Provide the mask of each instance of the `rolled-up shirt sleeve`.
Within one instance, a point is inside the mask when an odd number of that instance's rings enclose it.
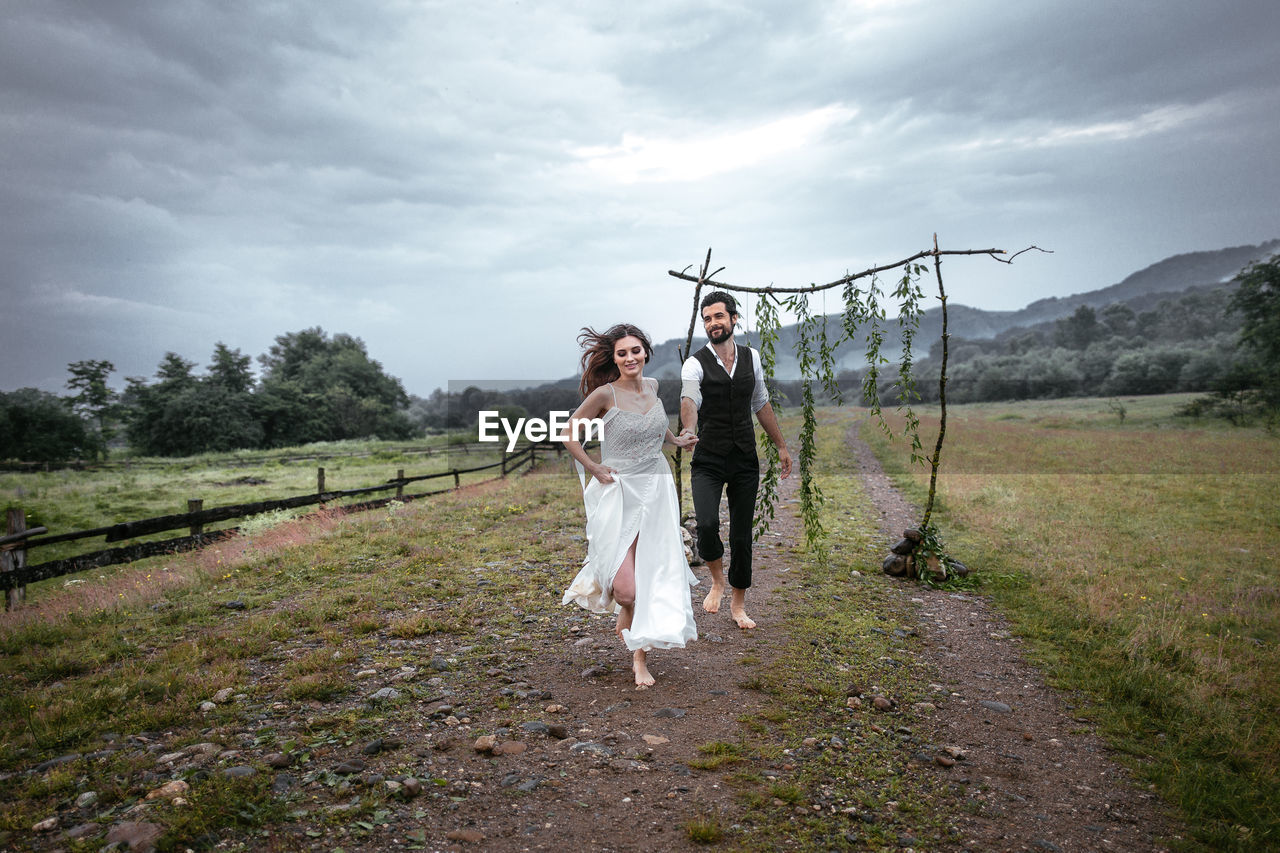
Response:
[[[683,364],[681,370],[681,397],[690,399],[694,404],[696,409],[700,409],[702,398],[700,387],[703,376],[702,364],[695,358],[689,357]]]
[[[769,402],[769,393],[763,372],[761,358],[758,352],[753,347],[751,351],[755,382],[751,404],[753,413],[757,412]]]

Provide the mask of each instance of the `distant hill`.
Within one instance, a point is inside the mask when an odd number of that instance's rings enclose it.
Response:
[[[1241,269],[1252,261],[1265,260],[1280,252],[1280,238],[1255,246],[1250,245],[1176,255],[1156,263],[1130,275],[1117,284],[1065,297],[1053,297],[1036,301],[1017,311],[989,311],[953,303],[949,307],[949,329],[953,337],[977,340],[993,339],[1013,329],[1033,327],[1071,315],[1081,306],[1101,308],[1114,303],[1126,303],[1136,311],[1146,310],[1167,297],[1194,288],[1215,287],[1232,279]],[[646,368],[647,375],[663,378],[678,376],[681,361],[677,350],[685,341],[679,337],[655,345],[653,361]],[[796,325],[781,329],[777,350],[778,364],[775,374],[778,379],[794,379],[800,376],[794,349],[798,337]],[[920,356],[926,354],[931,343],[939,338],[941,331],[941,308],[931,308],[922,315],[918,339]],[[863,343],[845,342],[836,351],[836,369],[857,370],[864,365]],[[833,340],[840,332],[840,315],[828,315],[828,334]],[[695,332],[694,347],[704,345],[705,339],[699,328]],[[753,334],[738,336],[753,347],[759,344]]]

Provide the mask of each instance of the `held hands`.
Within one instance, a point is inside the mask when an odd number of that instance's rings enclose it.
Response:
[[[686,428],[672,438],[671,443],[679,448],[686,449],[693,447],[698,443],[698,436]]]

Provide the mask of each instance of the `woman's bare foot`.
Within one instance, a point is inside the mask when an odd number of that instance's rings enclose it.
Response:
[[[711,588],[703,603],[704,611],[711,614],[717,613],[720,607],[725,588],[724,583],[717,583],[713,580]]]
[[[649,672],[647,668],[647,656],[645,651],[638,650],[633,653],[633,670],[635,678],[636,688],[638,690],[646,689],[654,685],[655,680]]]
[[[615,633],[619,640],[623,640],[623,631],[630,628],[633,620],[634,612],[634,608],[621,606],[615,624]]]

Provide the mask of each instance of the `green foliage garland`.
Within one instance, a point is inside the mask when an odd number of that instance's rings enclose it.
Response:
[[[669,275],[696,283],[699,293],[705,285],[728,291],[758,294],[756,327],[765,378],[772,378],[776,363],[776,349],[781,327],[778,306],[794,312],[799,322],[796,349],[801,375],[803,425],[801,429],[799,459],[801,509],[808,547],[825,559],[820,513],[823,497],[813,477],[816,423],[813,381],[821,381],[828,395],[839,403],[843,399],[835,379],[834,352],[843,341],[865,335],[867,371],[861,385],[862,399],[886,435],[894,435],[881,409],[880,370],[891,361],[882,351],[886,336],[887,313],[881,303],[885,296],[876,275],[889,270],[901,270],[901,277],[891,296],[897,302],[899,335],[903,345],[897,376],[890,390],[896,390],[897,410],[905,421],[902,436],[910,441],[912,463],[929,463],[933,469],[929,505],[930,509],[942,443],[942,433],[932,456],[925,457],[919,435],[919,421],[911,402],[919,399],[912,373],[914,342],[922,312],[920,304],[924,294],[918,279],[929,270],[920,260],[932,257],[938,272],[940,299],[945,300],[940,271],[940,258],[944,255],[985,255],[1009,264],[1021,251],[1003,260],[1004,250],[938,250],[935,236],[934,247],[896,262],[874,267],[829,283],[795,287],[742,287],[711,280],[706,272],[710,265],[710,249],[698,277],[671,270]],[[772,444],[761,436],[768,465],[762,482],[754,532],[758,541],[775,515],[778,480],[778,456]],[[825,316],[815,317],[809,310],[808,295],[840,287],[844,300],[841,335],[834,343],[828,340]],[[946,385],[945,364],[940,383]],[[865,290],[857,282],[869,280]]]

